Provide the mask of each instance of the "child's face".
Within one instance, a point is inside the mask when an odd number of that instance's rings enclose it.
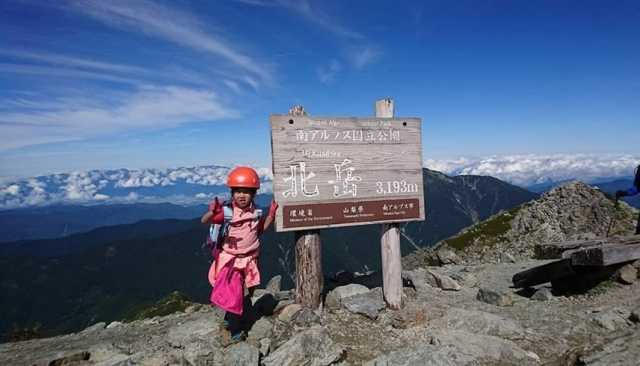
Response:
[[[235,205],[242,209],[246,208],[250,205],[253,200],[255,194],[255,190],[248,188],[234,188],[232,192],[233,202],[234,200]]]

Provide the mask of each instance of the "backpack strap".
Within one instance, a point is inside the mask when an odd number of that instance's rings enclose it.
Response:
[[[222,224],[212,224],[210,225],[208,242],[212,245],[218,245],[221,240],[228,234],[229,224],[232,219],[233,215],[233,209],[229,201],[225,201],[222,206],[223,210],[224,219]]]

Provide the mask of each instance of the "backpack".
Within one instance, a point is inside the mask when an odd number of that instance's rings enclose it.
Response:
[[[210,250],[214,261],[216,260],[222,248],[222,244],[228,233],[231,220],[233,216],[233,209],[230,201],[225,201],[222,205],[224,217],[223,224],[211,224],[209,230],[206,242]],[[262,216],[262,209],[254,209],[255,216],[254,220],[259,221]]]

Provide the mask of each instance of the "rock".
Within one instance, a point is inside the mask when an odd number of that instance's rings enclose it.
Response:
[[[411,306],[411,303],[407,303],[407,305],[401,309],[397,311],[392,312],[391,315],[392,319],[391,324],[393,328],[400,329],[407,329],[412,327],[423,326],[427,323],[428,319],[424,308],[417,307],[415,306]]]
[[[294,295],[293,291],[289,290],[285,291],[279,291],[273,294],[275,299],[278,301],[288,300],[292,300],[294,299]]]
[[[592,320],[597,324],[603,328],[612,331],[619,329],[624,328],[631,325],[629,319],[632,313],[623,309],[612,309],[607,311],[595,313],[592,317]]]
[[[264,289],[255,289],[252,296],[252,303],[254,299],[258,299],[266,294],[271,294],[268,290]]]
[[[615,275],[616,280],[621,283],[626,284],[631,284],[635,283],[638,277],[638,271],[632,264],[628,264],[618,269]]]
[[[115,322],[111,322],[108,326],[107,324],[106,329],[111,329],[122,326],[123,324],[124,323],[117,321],[113,321]]]
[[[513,305],[513,299],[511,294],[498,291],[492,290],[485,288],[480,288],[477,294],[477,299],[483,302],[494,305],[499,306],[509,306]]]
[[[636,327],[632,327],[617,332],[613,332],[597,344],[591,344],[581,354],[579,359],[580,363],[574,363],[576,364],[592,366],[631,365],[638,365],[638,360],[640,360],[640,328]]]
[[[640,323],[640,307],[638,307],[632,311],[628,319],[635,323]]]
[[[267,338],[271,336],[273,331],[273,325],[271,321],[266,317],[262,317],[255,322],[249,331],[248,336],[248,340],[260,340],[264,338]]]
[[[282,309],[283,309],[287,306],[295,303],[295,301],[293,300],[282,300],[281,302],[280,300],[272,312],[276,313],[280,313]]]
[[[443,317],[434,320],[430,322],[430,326],[435,329],[449,329],[470,332],[476,334],[482,334],[506,338],[520,338],[525,332],[521,326],[513,320],[498,316],[487,312],[457,308],[450,308]]]
[[[351,312],[364,315],[371,319],[377,319],[379,312],[385,308],[385,303],[383,298],[382,289],[378,287],[366,293],[351,296],[342,300],[342,305]]]
[[[553,299],[553,295],[550,289],[546,287],[544,287],[539,289],[531,296],[531,300],[540,301],[548,301]]]
[[[262,361],[265,366],[313,365],[319,366],[330,365],[339,361],[343,358],[345,352],[344,348],[334,343],[330,337],[327,331],[320,326],[316,326],[295,335],[290,339],[270,354]]]
[[[454,280],[450,277],[432,270],[427,270],[427,273],[431,275],[435,280],[437,285],[440,289],[445,290],[459,291],[462,287]]]
[[[418,292],[423,292],[431,288],[435,288],[438,286],[436,280],[432,275],[428,274],[426,268],[418,268],[413,270],[407,271],[402,271],[402,278],[411,282]]]
[[[281,291],[281,283],[282,277],[281,275],[277,275],[270,279],[265,288],[269,293],[275,294]]]
[[[461,260],[457,254],[451,248],[446,245],[444,245],[437,249],[436,254],[438,260],[441,265],[453,264],[457,264],[461,263]]]
[[[84,334],[96,332],[105,329],[106,325],[106,323],[104,322],[100,322],[86,328],[79,333]]]
[[[259,341],[260,346],[259,350],[262,357],[266,357],[269,353],[271,348],[271,339],[267,338],[264,338]]]
[[[78,363],[82,363],[82,361],[89,361],[91,356],[90,352],[80,352],[78,353],[66,356],[53,360],[48,363],[49,366],[56,366],[69,365]]]
[[[278,316],[278,320],[285,322],[289,322],[293,319],[294,315],[302,309],[302,306],[298,304],[293,303],[283,308],[283,309]]]
[[[516,261],[514,257],[510,254],[507,252],[501,252],[500,255],[500,261],[503,263],[515,263]]]
[[[294,325],[301,327],[309,327],[315,324],[320,323],[320,317],[311,309],[304,307],[294,315],[292,321]]]
[[[473,273],[465,271],[461,271],[461,272],[451,274],[451,278],[452,278],[463,285],[462,286],[470,288],[476,287],[478,285],[478,281],[477,277]]]
[[[401,366],[436,365],[440,366],[485,365],[498,364],[503,365],[534,365],[538,363],[539,357],[531,352],[527,352],[511,341],[492,336],[471,333],[455,330],[434,332],[427,342],[421,342],[415,345],[384,354],[364,364],[368,366]]]
[[[258,348],[248,343],[244,342],[240,342],[232,345],[227,348],[224,353],[223,362],[224,365],[244,366],[255,366],[259,365],[259,357],[260,357]]]
[[[336,310],[340,308],[343,299],[355,295],[369,292],[368,288],[362,285],[356,284],[348,284],[350,285],[340,286],[328,293],[325,299],[325,307],[331,310]]]

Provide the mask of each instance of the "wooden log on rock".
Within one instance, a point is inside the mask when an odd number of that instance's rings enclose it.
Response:
[[[516,273],[513,277],[512,280],[514,287],[519,288],[529,287],[553,281],[554,280],[569,276],[575,275],[576,273],[572,267],[570,258],[552,262],[540,266],[534,267],[524,271]]]
[[[632,261],[640,258],[640,244],[619,244],[617,245],[610,245],[594,247],[575,252],[571,256],[571,264],[574,266],[605,266]]]
[[[602,244],[606,242],[606,239],[595,239],[591,240],[578,240],[555,242],[539,244],[534,247],[535,258],[540,259],[560,259],[565,251],[579,249],[590,246]]]
[[[635,235],[631,236],[622,236],[582,240],[575,240],[537,244],[534,248],[535,257],[539,259],[557,259],[570,257],[570,254],[579,250],[591,247],[613,244],[640,244],[640,235]]]

